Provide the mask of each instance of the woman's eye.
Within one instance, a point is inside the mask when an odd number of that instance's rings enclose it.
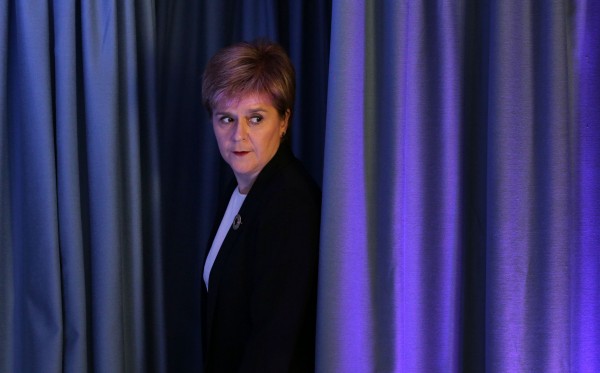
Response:
[[[257,124],[261,122],[263,118],[260,116],[253,116],[250,118],[250,122],[254,124]]]
[[[233,122],[233,118],[226,116],[222,116],[224,117],[219,118],[219,121],[224,124],[229,124]]]

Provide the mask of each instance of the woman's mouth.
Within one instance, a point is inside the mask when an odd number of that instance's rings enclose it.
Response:
[[[249,151],[233,151],[233,154],[237,156],[243,156],[249,153]]]

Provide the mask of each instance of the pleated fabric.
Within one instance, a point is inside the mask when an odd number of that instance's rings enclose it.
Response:
[[[292,126],[292,146],[323,190],[317,341],[317,372],[598,372],[600,367],[600,128],[600,4],[592,0],[521,1],[433,0],[398,1],[376,0],[294,1],[6,0],[0,6],[0,372],[177,372],[202,370],[200,311],[201,264],[220,186],[229,172],[220,159],[200,97],[201,72],[208,58],[225,44],[264,37],[278,41],[287,49],[296,67],[298,91]]]
[[[332,30],[324,172],[317,362],[319,372],[447,372],[451,371],[504,372],[597,371],[598,319],[592,308],[598,307],[598,205],[598,124],[597,105],[598,47],[592,2],[579,2],[574,13],[570,2],[498,1],[342,1],[333,1]]]
[[[160,254],[160,241],[155,103],[153,10],[150,2],[86,1],[65,0],[61,1],[11,1],[3,3],[0,36],[0,60],[2,103],[0,108],[2,143],[1,244],[0,372],[133,372],[164,371]]]

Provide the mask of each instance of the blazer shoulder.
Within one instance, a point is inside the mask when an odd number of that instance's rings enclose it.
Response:
[[[282,167],[279,173],[273,177],[272,181],[266,190],[265,197],[275,203],[287,202],[286,205],[295,204],[308,205],[305,207],[318,207],[320,210],[322,196],[321,190],[317,184],[312,178],[300,162],[295,158],[283,167]]]

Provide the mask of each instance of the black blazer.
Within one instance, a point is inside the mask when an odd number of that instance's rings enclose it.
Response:
[[[211,270],[208,294],[203,282],[205,371],[222,373],[233,372],[314,372],[316,301],[321,198],[321,191],[286,145],[281,147],[259,174],[239,211],[241,225],[236,229],[230,228]],[[235,185],[231,185],[220,206],[208,246],[213,240]]]

